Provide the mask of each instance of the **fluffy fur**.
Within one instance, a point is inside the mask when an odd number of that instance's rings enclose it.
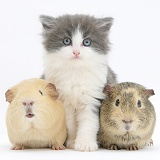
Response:
[[[153,105],[149,100],[150,96],[154,95],[154,91],[147,89],[139,84],[128,82],[123,82],[125,83],[120,83],[112,87],[108,86],[106,87],[106,91],[107,95],[106,100],[104,100],[100,109],[100,129],[98,139],[101,145],[105,148],[114,150],[118,149],[137,150],[142,148],[150,142],[154,130],[156,119],[156,117]]]
[[[62,103],[57,99],[58,95],[53,84],[47,82],[47,81],[39,79],[30,79],[21,82],[10,89],[6,92],[6,99],[10,104],[6,116],[6,120],[8,135],[10,140],[13,145],[12,150],[18,150],[26,148],[45,148],[60,149],[64,149],[63,145],[66,138],[66,126],[65,111]]]
[[[109,68],[107,60],[109,48],[109,44],[108,35],[112,22],[112,18],[97,19],[93,17],[84,15],[67,15],[56,18],[45,16],[40,17],[43,28],[43,42],[45,50],[44,57],[44,77],[49,81],[55,84],[59,94],[59,98],[63,101],[66,111],[67,123],[68,135],[67,139],[66,144],[68,148],[75,148],[75,150],[84,151],[93,151],[98,149],[97,140],[97,132],[99,128],[99,116],[98,118],[100,102],[98,99],[103,99],[104,95],[102,91],[108,80],[108,83],[112,84],[116,83],[116,77],[113,71]],[[63,41],[65,37],[69,38],[73,42],[69,45],[64,45]],[[83,39],[89,39],[92,43],[88,46],[83,46]],[[76,57],[74,53],[77,53]]]

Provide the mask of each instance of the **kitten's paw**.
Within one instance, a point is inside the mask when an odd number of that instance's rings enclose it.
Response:
[[[10,149],[13,150],[23,150],[24,148],[24,146],[18,145],[14,146]]]
[[[55,146],[52,146],[52,150],[64,150],[65,148],[63,145],[59,146],[57,145],[58,146],[53,145]]]
[[[66,143],[66,148],[70,149],[74,149],[75,144],[75,140],[67,140]]]
[[[75,144],[75,150],[80,151],[94,151],[98,150],[98,146],[96,142],[81,141],[80,141],[77,141]]]
[[[131,145],[126,148],[126,149],[130,151],[140,150],[139,149],[136,145]]]

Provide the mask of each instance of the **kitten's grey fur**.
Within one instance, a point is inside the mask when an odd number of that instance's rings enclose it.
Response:
[[[108,36],[106,36],[106,31],[109,31],[110,28],[112,23],[113,18],[99,19],[97,20],[96,18],[84,15],[64,15],[66,16],[61,16],[57,18],[53,19],[54,18],[46,16],[42,16],[39,18],[43,19],[43,26],[46,30],[44,31],[46,31],[43,35],[44,39],[44,43],[43,41],[44,46],[47,51],[53,51],[57,50],[63,46],[65,45],[62,42],[64,37],[69,37],[70,39],[72,35],[76,30],[79,25],[79,29],[83,32],[84,39],[89,37],[92,41],[92,45],[90,46],[96,50],[96,51],[100,53],[105,54],[109,51],[109,44]],[[106,21],[107,25],[102,26],[98,31],[97,27],[101,25],[102,25],[102,21]],[[47,26],[44,24],[48,24]]]
[[[79,26],[83,33],[85,39],[89,37],[92,41],[92,43],[91,47],[93,48],[101,54],[107,54],[110,49],[110,43],[108,38],[108,34],[110,29],[112,25],[113,18],[109,17],[104,19],[105,18],[100,18],[98,19],[93,16],[84,15],[80,15],[76,14],[77,15],[69,15],[59,16],[58,18],[54,18],[49,16],[41,15],[40,18],[43,26],[45,30],[44,29],[43,36],[44,39],[43,44],[44,46],[47,51],[51,51],[53,52],[59,49],[65,45],[62,42],[64,37],[68,37],[70,38],[77,28]],[[113,84],[117,83],[117,79],[116,75],[110,67],[108,66],[107,84],[113,85]],[[106,21],[104,22],[108,25],[105,25],[98,30],[98,26],[102,25],[102,21]],[[40,77],[44,79],[45,79],[45,75],[44,74]]]

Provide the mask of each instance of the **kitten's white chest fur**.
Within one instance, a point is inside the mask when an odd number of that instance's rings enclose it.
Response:
[[[82,45],[83,38],[81,33],[78,28],[75,33],[72,37],[72,45],[68,46],[65,46],[53,53],[44,53],[44,68],[45,78],[50,82],[54,83],[59,93],[59,98],[63,101],[66,111],[67,126],[68,132],[67,147],[74,148],[77,150],[86,151],[90,151],[97,150],[98,146],[97,145],[96,139],[97,132],[99,128],[99,120],[98,113],[100,102],[96,99],[103,99],[104,97],[103,92],[102,92],[107,80],[107,54],[100,54],[95,51],[90,47],[86,47]],[[79,54],[75,56],[74,52]]]

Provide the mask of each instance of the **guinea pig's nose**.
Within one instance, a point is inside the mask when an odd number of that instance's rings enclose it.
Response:
[[[23,104],[25,106],[32,106],[34,103],[34,101],[24,101]]]

